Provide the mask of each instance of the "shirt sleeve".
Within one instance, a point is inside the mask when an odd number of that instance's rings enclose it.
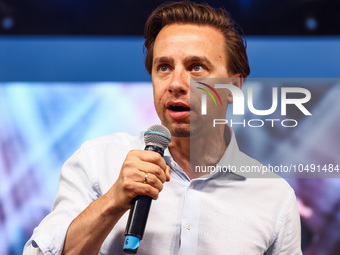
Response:
[[[298,255],[302,254],[301,247],[301,229],[300,216],[298,211],[295,193],[291,189],[291,193],[280,214],[278,218],[277,223],[275,228],[274,241],[270,248],[266,251],[265,255]]]
[[[58,192],[53,205],[51,213],[45,217],[38,227],[34,229],[33,234],[26,244],[23,253],[24,255],[39,254],[58,255],[62,253],[65,238],[68,228],[73,220],[93,201],[99,197],[100,193],[97,182],[89,170],[91,167],[91,162],[89,162],[86,151],[86,147],[83,145],[70,159],[65,162],[61,172]]]

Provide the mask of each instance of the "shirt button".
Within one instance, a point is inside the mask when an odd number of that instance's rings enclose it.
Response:
[[[189,187],[191,188],[189,189],[193,189],[194,187],[194,183],[191,183]]]
[[[172,168],[173,167],[177,166],[176,165],[174,161],[171,161]]]
[[[190,230],[192,226],[190,225],[192,224],[186,224],[187,231],[188,230]]]

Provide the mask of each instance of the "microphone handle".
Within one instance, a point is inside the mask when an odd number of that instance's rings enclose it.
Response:
[[[125,235],[131,235],[136,236],[141,240],[142,240],[147,220],[152,200],[152,198],[148,196],[138,196],[133,199],[132,206],[130,210],[128,221],[125,231]]]

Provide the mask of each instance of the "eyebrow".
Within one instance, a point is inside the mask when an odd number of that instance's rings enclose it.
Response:
[[[186,62],[184,63],[191,62],[197,62],[202,63],[209,66],[213,66],[212,65],[211,61],[206,57],[204,56],[190,56],[186,57],[184,61]]]
[[[213,66],[211,62],[207,57],[203,56],[189,56],[184,59],[184,63],[197,62],[202,63],[211,67],[212,66]],[[168,63],[172,64],[175,62],[174,59],[175,58],[169,57],[163,56],[165,57],[159,57],[155,58],[154,62],[154,66],[155,65],[162,63]]]
[[[157,57],[154,61],[154,65],[157,65],[159,63],[171,63],[171,65],[174,61],[174,59],[170,57]]]

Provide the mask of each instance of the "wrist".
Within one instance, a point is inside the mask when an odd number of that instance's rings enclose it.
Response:
[[[130,209],[131,208],[125,208],[118,203],[117,202],[114,198],[110,197],[107,193],[103,195],[97,200],[101,199],[102,206],[101,207],[102,209],[101,214],[105,217],[118,217],[120,218],[126,211]]]

